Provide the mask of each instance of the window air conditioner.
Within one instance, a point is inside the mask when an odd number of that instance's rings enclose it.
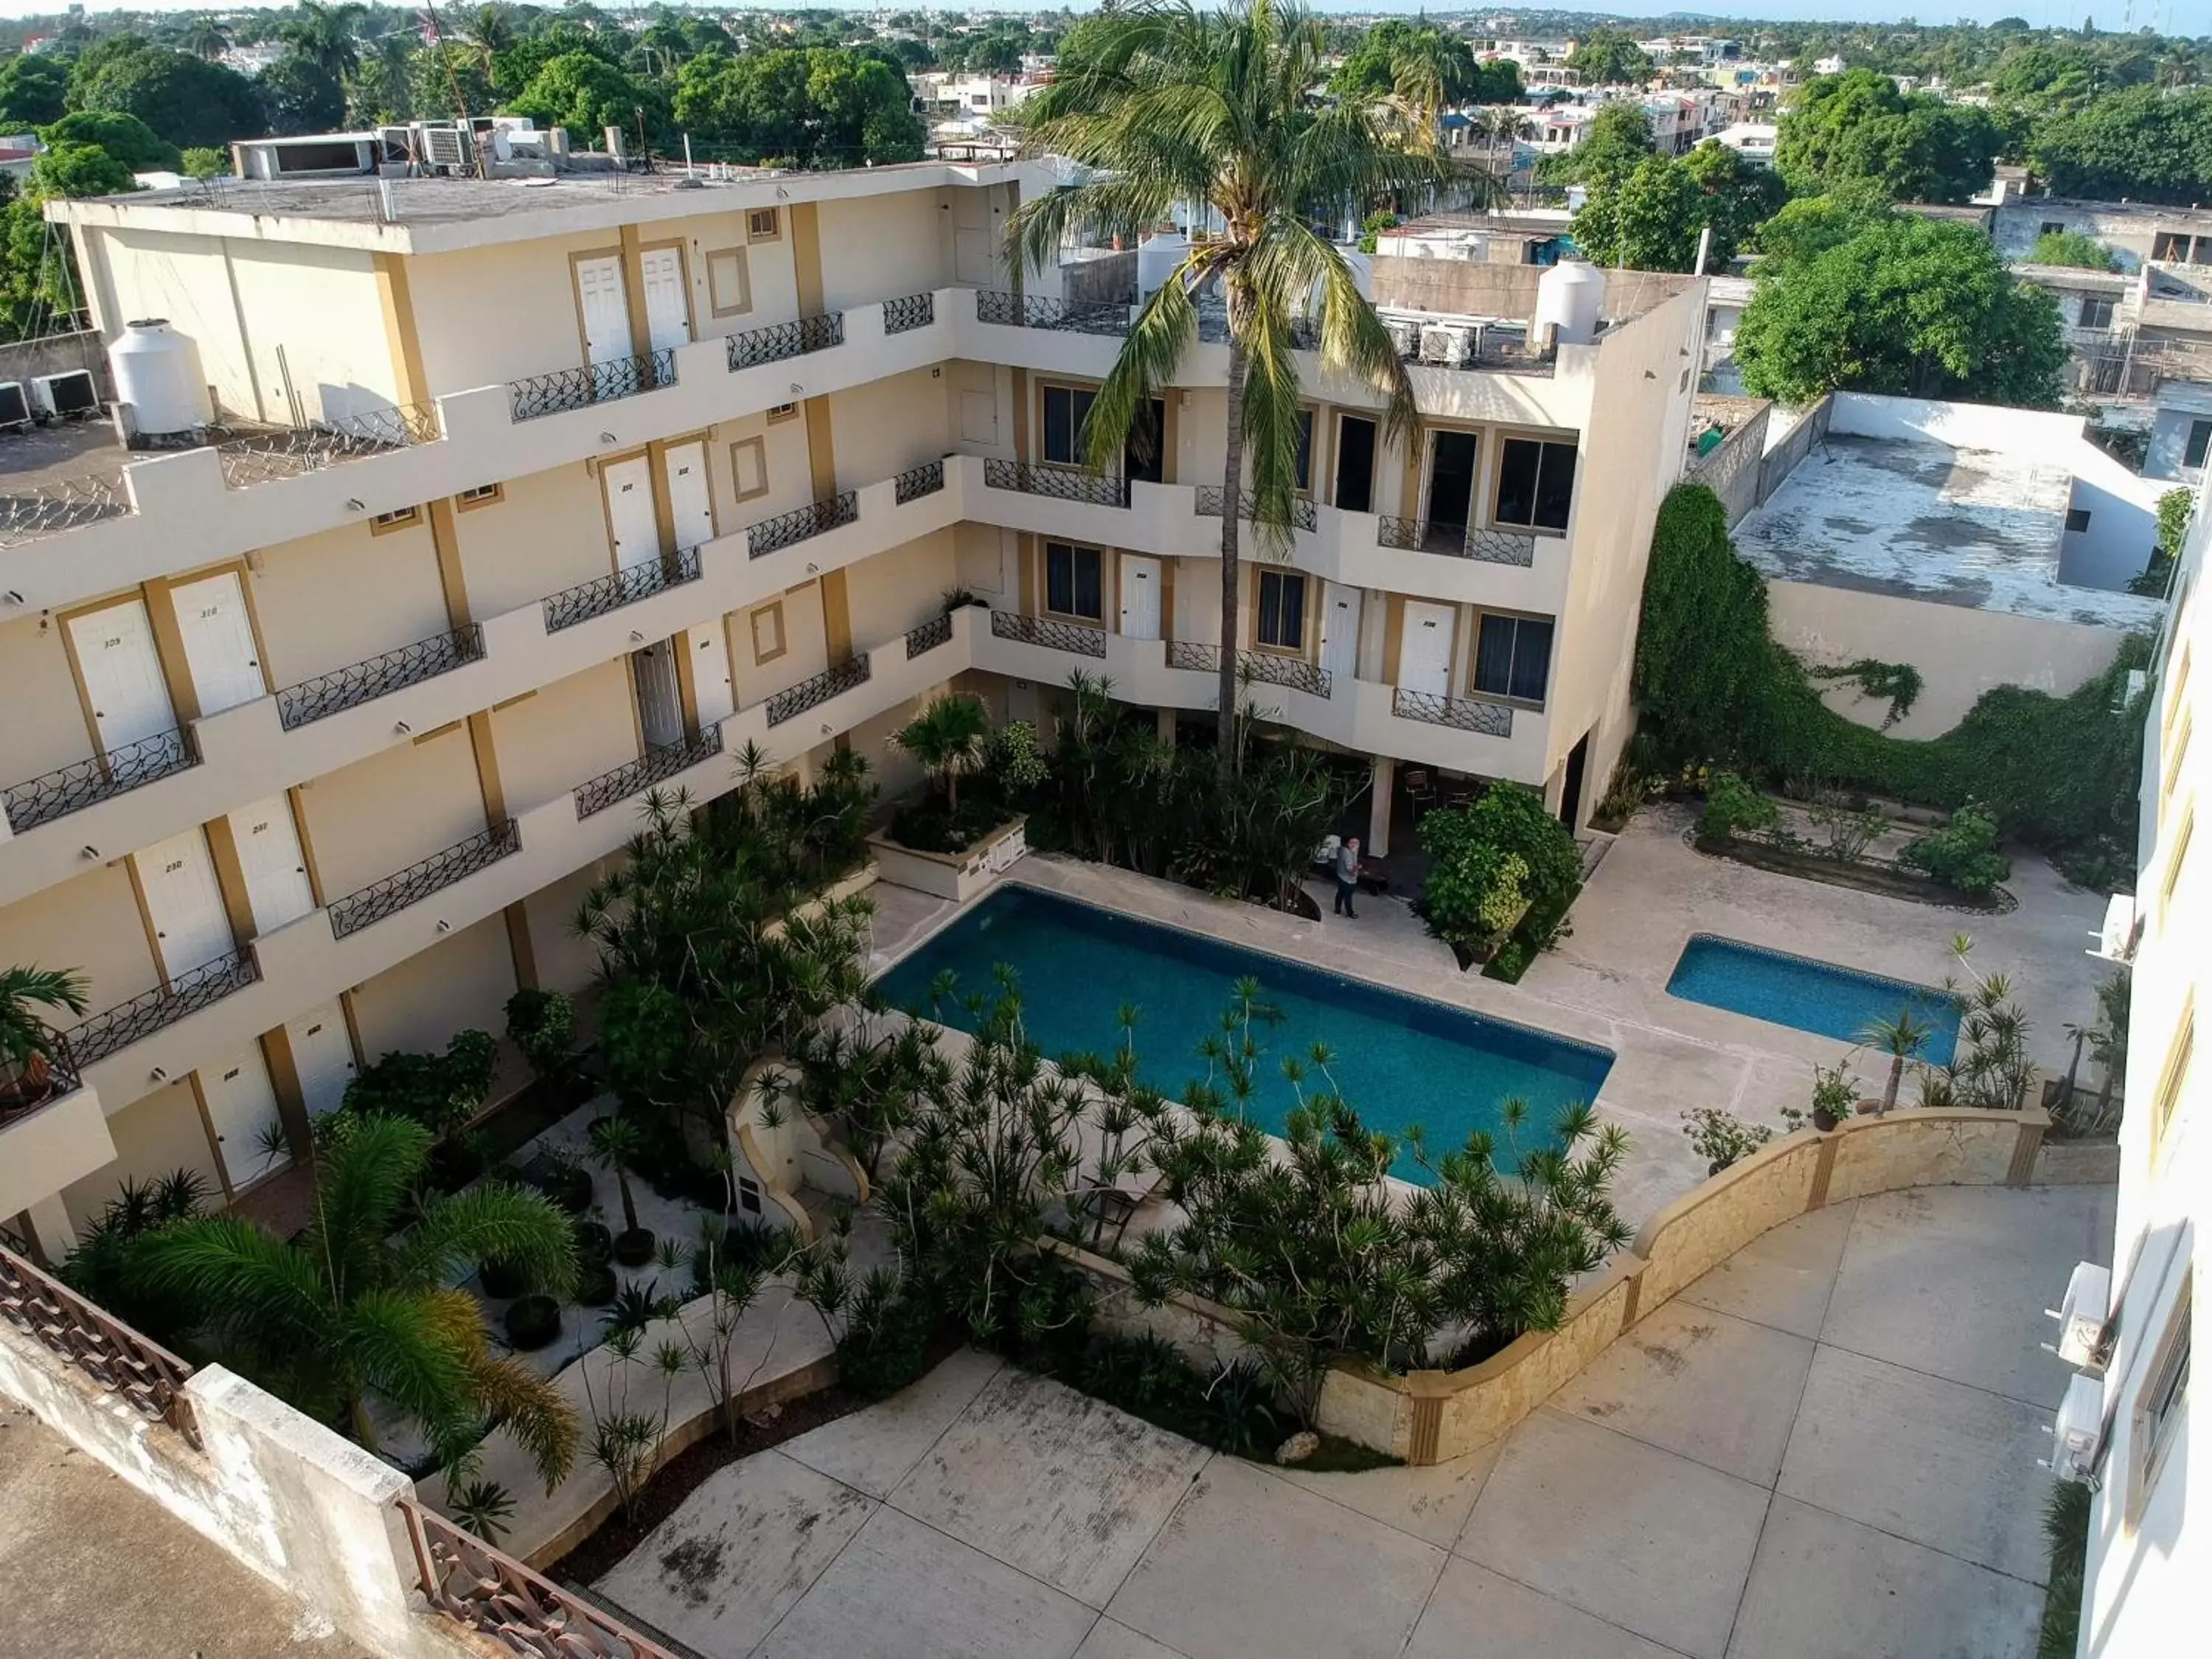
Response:
[[[40,417],[77,419],[100,412],[100,404],[96,385],[90,373],[80,369],[36,377],[28,383],[33,408]]]
[[[1467,327],[1450,325],[1423,326],[1420,334],[1420,358],[1423,362],[1449,367],[1460,367],[1466,362],[1469,350],[1470,331]]]
[[[425,125],[419,130],[422,141],[422,158],[425,164],[434,167],[461,169],[468,166],[466,144],[460,129],[453,125],[434,126]]]
[[[2078,1375],[2070,1382],[2051,1430],[2053,1438],[2053,1455],[2041,1464],[2059,1479],[2095,1486],[2094,1467],[2100,1447],[2102,1427],[2102,1389],[2097,1379]]]
[[[33,412],[25,386],[21,381],[0,381],[0,428],[28,427],[33,422]]]
[[[2060,1308],[2045,1310],[2046,1316],[2057,1321],[2060,1328],[2057,1343],[2043,1345],[2075,1369],[2095,1374],[2101,1373],[2104,1365],[2103,1340],[2108,1310],[2111,1284],[2110,1270],[2095,1263],[2083,1261],[2073,1268]]]
[[[1412,357],[1419,350],[1421,331],[1420,325],[1412,319],[1395,318],[1384,318],[1384,326],[1400,357]]]

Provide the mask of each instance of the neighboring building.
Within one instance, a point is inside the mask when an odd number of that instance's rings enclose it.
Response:
[[[1162,444],[1117,479],[1078,471],[1075,434],[1127,325],[1133,255],[1095,256],[1012,283],[999,262],[1007,213],[1058,178],[1049,167],[921,164],[823,173],[287,181],[50,205],[73,235],[99,329],[164,316],[188,349],[141,330],[123,390],[138,430],[179,435],[218,413],[240,437],[142,457],[83,445],[64,459],[2,435],[0,655],[10,716],[0,724],[0,957],[87,973],[95,1013],[70,1031],[58,1096],[0,1123],[0,1219],[60,1251],[127,1180],[188,1167],[233,1197],[297,1156],[363,1060],[489,1030],[518,987],[585,988],[594,964],[569,926],[580,897],[633,833],[648,787],[683,788],[702,804],[733,787],[732,754],[750,743],[801,773],[848,744],[896,793],[919,775],[888,738],[929,696],[957,685],[1009,716],[1050,721],[1079,669],[1162,722],[1212,718],[1227,354],[1212,322],[1160,403]],[[1634,307],[1604,299],[1607,275],[1516,269],[1510,307],[1393,302],[1424,416],[1415,447],[1385,441],[1378,404],[1304,359],[1310,436],[1294,545],[1246,568],[1244,660],[1268,717],[1372,766],[1376,851],[1388,848],[1395,766],[1524,782],[1579,824],[1626,740],[1632,641],[1653,519],[1685,453],[1702,284],[1676,277]],[[1573,289],[1564,341],[1530,326],[1537,301]]]
[[[1778,125],[1767,122],[1736,122],[1711,135],[1716,142],[1736,151],[1747,163],[1772,167],[1778,135]]]
[[[1428,215],[1381,233],[1376,242],[1378,253],[1409,258],[1465,261],[1478,264],[1552,265],[1572,249],[1568,233],[1573,214],[1565,210],[1530,209]]]
[[[2212,750],[2191,738],[2199,709],[2212,731],[2212,491],[2200,491],[2196,517],[2178,567],[2146,697],[2138,876],[2133,899],[2118,898],[2098,952],[2131,964],[2118,1188],[2110,1288],[2093,1376],[2101,1401],[2081,1631],[2081,1659],[2166,1659],[2191,1648],[2184,1632],[2202,1625],[2204,1587],[2212,1567],[2212,1446],[2192,1420],[2192,1352],[2208,1316],[2195,1306],[2195,1268],[2212,1269],[2212,1082],[2194,1053],[2195,1027],[2212,1007],[2212,883],[2192,836],[2199,811],[2212,811]]]
[[[2007,199],[1996,205],[1990,234],[2007,261],[2026,261],[2038,237],[2045,232],[2072,232],[2093,237],[2114,252],[2123,270],[2134,271],[2146,263],[2212,265],[2212,210],[2029,196]]]

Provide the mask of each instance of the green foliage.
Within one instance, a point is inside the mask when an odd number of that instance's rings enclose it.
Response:
[[[313,61],[293,52],[279,59],[262,72],[256,81],[264,106],[269,131],[278,134],[326,133],[343,125],[346,110],[344,88],[337,76]]]
[[[1471,806],[1437,808],[1424,815],[1419,826],[1422,842],[1431,860],[1421,895],[1422,911],[1432,932],[1462,951],[1476,952],[1495,942],[1533,902],[1552,902],[1579,885],[1580,856],[1571,833],[1544,805],[1541,795],[1516,783],[1495,783]]]
[[[1700,840],[1722,841],[1737,836],[1773,830],[1778,819],[1779,809],[1772,799],[1733,772],[1714,774],[1708,786],[1705,800],[1695,827]]]
[[[52,148],[70,144],[95,146],[106,151],[128,172],[174,170],[180,165],[180,150],[134,114],[108,111],[77,111],[40,131],[41,140]]]
[[[1873,221],[1849,238],[1808,256],[1771,258],[1759,265],[1755,292],[1738,331],[1736,351],[1747,392],[1799,405],[1838,389],[1932,398],[1961,398],[2034,406],[2054,406],[2066,355],[2056,307],[2046,294],[2010,275],[1986,236],[1970,226],[1897,216]]]
[[[1748,1124],[1722,1108],[1701,1107],[1681,1112],[1685,1133],[1696,1153],[1710,1164],[1724,1169],[1766,1144],[1773,1133],[1768,1126]]]
[[[1357,242],[1361,252],[1371,255],[1377,252],[1382,232],[1395,228],[1401,222],[1400,216],[1394,211],[1384,210],[1369,214],[1362,222],[1362,233]]]
[[[2045,231],[2037,237],[2028,257],[2028,263],[2109,271],[2119,270],[2118,261],[2111,250],[2091,236],[2076,231]]]
[[[226,151],[209,147],[198,147],[183,151],[180,160],[180,170],[189,177],[204,179],[217,178],[229,173],[230,160]]]
[[[220,63],[137,40],[132,50],[107,56],[95,64],[91,53],[81,59],[70,79],[70,102],[79,111],[118,112],[137,116],[171,146],[222,147],[234,138],[258,134],[265,124],[261,96],[253,82]]]
[[[779,49],[730,58],[702,55],[683,65],[674,97],[674,117],[696,139],[738,161],[780,161],[810,168],[918,161],[926,135],[901,76],[879,59],[833,47],[806,50]]]
[[[2185,488],[2162,492],[2157,504],[2157,526],[2154,548],[2144,570],[2129,580],[2128,592],[2143,596],[2165,599],[2172,584],[2172,574],[2194,514],[2195,492]]]
[[[1774,164],[1786,181],[1800,193],[1816,193],[1856,184],[1878,191],[1884,200],[1962,203],[1988,185],[2003,136],[1986,110],[1948,102],[1933,94],[1900,93],[1890,76],[1866,68],[1851,68],[1841,75],[1814,77],[1805,83],[1781,118]]]
[[[542,126],[564,125],[574,134],[596,138],[608,125],[619,127],[632,143],[637,142],[641,118],[646,143],[664,147],[670,134],[667,100],[658,87],[637,78],[591,52],[579,51],[548,58],[507,103],[512,112],[530,117]]]
[[[66,112],[67,68],[56,58],[46,55],[18,54],[0,64],[0,125],[11,131],[40,128],[62,119]]]
[[[8,196],[0,208],[0,338],[19,340],[71,327],[84,304],[66,229],[44,222],[39,194]]]
[[[1809,1112],[1841,1121],[1853,1115],[1859,1096],[1859,1084],[1847,1058],[1831,1067],[1812,1066],[1814,1080],[1809,1103]]]
[[[950,693],[934,699],[893,735],[891,742],[923,768],[935,786],[942,787],[948,808],[957,812],[958,778],[981,768],[989,754],[991,731],[988,712],[980,697],[968,693]]]
[[[1650,57],[1639,46],[1637,35],[1626,28],[1609,25],[1592,28],[1581,34],[1566,60],[1566,66],[1581,73],[1589,85],[1641,84],[1650,78],[1655,70]]]
[[[1596,184],[1601,181],[1619,182],[1656,151],[1648,116],[1639,104],[1621,100],[1604,104],[1592,118],[1582,143],[1563,155],[1547,158],[1540,166],[1540,176],[1547,182]]]
[[[2045,121],[2036,129],[2030,147],[2036,169],[2057,195],[2098,199],[2127,199],[2184,205],[2212,199],[2212,89],[2200,85],[2180,90],[2142,87],[2107,94]]]
[[[541,1083],[564,1084],[572,1077],[575,1062],[574,1037],[575,1017],[574,1002],[563,992],[531,988],[518,990],[504,1005],[507,1034]]]
[[[89,980],[78,969],[48,969],[17,965],[0,970],[0,1088],[14,1084],[45,1054],[56,1039],[48,1022],[52,1014],[63,1013],[80,1017],[87,1011]]]
[[[2085,1589],[2087,1550],[2092,1517],[2093,1497],[2091,1486],[2078,1481],[2054,1480],[2045,1510],[2044,1529],[2051,1557],[2047,1586],[2034,1659],[2075,1659],[2080,1646],[2080,1632]]]
[[[1919,669],[1910,664],[1887,662],[1874,658],[1862,658],[1845,664],[1812,666],[1807,671],[1813,679],[1835,682],[1850,681],[1864,698],[1886,701],[1888,706],[1881,725],[1885,731],[1910,713],[1924,685]]]
[[[896,1274],[879,1267],[865,1277],[848,1310],[845,1330],[836,1343],[839,1384],[867,1399],[887,1399],[918,1379],[925,1369],[936,1339],[936,1317],[927,1301],[911,1293]]]
[[[33,162],[30,183],[35,197],[90,198],[130,193],[138,188],[131,170],[104,149],[89,143],[64,143],[52,145]]]
[[[1956,970],[1944,980],[1944,989],[1960,1003],[1962,1013],[1954,1055],[1942,1066],[1918,1066],[1919,1103],[1924,1108],[2019,1111],[2025,1107],[2042,1079],[2041,1068],[2030,1054],[2027,1043],[2034,1027],[2015,998],[2013,978],[2004,972],[1983,973],[1972,963],[1972,940],[1962,934],[1952,941]]]
[[[386,1117],[412,1121],[441,1139],[464,1126],[483,1105],[489,1090],[496,1064],[496,1042],[487,1032],[468,1029],[454,1035],[443,1055],[392,1051],[358,1073],[347,1087],[342,1110],[354,1118]]]
[[[215,1196],[208,1182],[194,1170],[180,1167],[152,1182],[127,1177],[82,1236],[61,1269],[61,1278],[74,1289],[112,1316],[167,1345],[175,1346],[189,1330],[189,1310],[178,1301],[151,1293],[139,1268],[139,1252],[145,1237],[172,1224],[204,1217]]]
[[[1933,740],[1899,739],[1849,720],[1824,704],[1802,664],[1768,635],[1765,582],[1734,553],[1720,501],[1702,486],[1682,484],[1668,494],[1657,517],[1632,681],[1651,755],[1666,766],[1710,762],[1759,780],[1854,789],[1948,810],[1977,800],[2012,835],[2052,850],[2133,848],[2142,737],[2139,714],[2123,697],[2127,674],[2148,662],[2148,641],[2128,641],[2107,671],[2063,698],[2021,686],[2001,686],[1984,694],[1960,725]]]
[[[1976,896],[1986,896],[2010,874],[2009,863],[1997,849],[1996,819],[1971,799],[1960,805],[1947,825],[1914,838],[1899,854],[1900,862],[1958,891]]]

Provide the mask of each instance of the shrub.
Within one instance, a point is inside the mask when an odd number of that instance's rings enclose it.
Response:
[[[845,1332],[836,1345],[841,1384],[869,1399],[884,1399],[917,1380],[927,1365],[936,1333],[936,1317],[925,1299],[913,1294],[896,1276],[879,1269],[865,1279],[851,1308]]]
[[[1724,1169],[1767,1143],[1773,1131],[1765,1126],[1747,1124],[1723,1108],[1701,1107],[1681,1112],[1685,1133],[1696,1152],[1711,1165]]]
[[[1778,819],[1778,808],[1774,801],[1734,772],[1715,774],[1708,782],[1705,802],[1696,824],[1696,833],[1701,840],[1721,841],[1742,834],[1773,829]]]
[[[559,1304],[551,1296],[536,1294],[521,1297],[509,1306],[505,1316],[505,1328],[510,1346],[520,1352],[531,1352],[549,1346],[561,1333],[561,1312]]]
[[[1947,825],[1913,839],[1899,852],[1899,862],[1957,891],[1978,896],[1985,896],[2011,873],[2008,860],[1996,849],[1997,827],[1995,817],[1971,800],[1959,807]]]
[[[441,1138],[449,1134],[475,1115],[488,1096],[496,1063],[496,1043],[489,1033],[471,1029],[454,1035],[443,1055],[392,1051],[359,1073],[347,1087],[343,1109],[352,1117],[393,1116],[416,1122]]]
[[[562,992],[525,988],[518,991],[505,1005],[507,1033],[541,1083],[564,1084],[574,1074],[574,1055],[573,1044],[575,1014],[572,1000]]]
[[[1472,806],[1439,808],[1424,816],[1419,825],[1422,842],[1432,860],[1422,892],[1423,911],[1433,932],[1461,950],[1478,952],[1493,943],[1528,908],[1570,896],[1580,881],[1581,859],[1571,834],[1545,806],[1540,794],[1518,784],[1494,784]]]

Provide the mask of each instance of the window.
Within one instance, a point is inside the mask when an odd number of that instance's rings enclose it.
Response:
[[[1048,542],[1046,548],[1046,609],[1058,614],[1100,623],[1103,618],[1102,556],[1098,549]]]
[[[781,601],[776,601],[751,611],[749,618],[756,665],[763,664],[781,657],[786,649],[784,617]]]
[[[2039,226],[2039,235],[2048,235],[2063,234],[2067,231],[2067,225],[2063,222],[2045,222]]]
[[[2088,508],[2069,508],[2066,515],[2065,528],[2069,533],[2087,532],[2091,525],[2092,514]]]
[[[1553,620],[1486,613],[1480,617],[1472,689],[1484,695],[1540,704],[1546,696],[1553,635]]]
[[[748,241],[759,242],[778,240],[780,234],[780,210],[775,208],[749,210],[746,217]]]
[[[2212,419],[2192,420],[2185,447],[2184,465],[2193,468],[2203,467],[2206,463],[2209,452],[2212,452]]]
[[[2136,1445],[2139,1449],[2134,1490],[2129,1494],[2128,1510],[2130,1526],[2139,1520],[2153,1485],[2181,1425],[2186,1411],[2191,1363],[2191,1315],[2194,1287],[2186,1284],[2172,1310],[2136,1413]]]
[[[2159,262],[2189,263],[2192,239],[2188,233],[2162,232],[2154,234],[2152,258]]]
[[[1574,444],[1508,437],[1502,445],[1494,517],[1497,522],[1542,530],[1564,532],[1568,522],[1577,452]]]
[[[1068,465],[1083,465],[1082,433],[1096,397],[1092,390],[1048,386],[1043,389],[1043,458],[1047,462]]]
[[[1259,574],[1255,635],[1260,645],[1295,651],[1303,649],[1306,583],[1304,575],[1265,569]]]
[[[766,418],[771,424],[796,418],[799,413],[799,404],[794,401],[771,405],[766,412]]]
[[[2110,297],[2087,294],[2081,298],[2077,325],[2086,329],[2101,330],[2110,327],[2114,304]]]
[[[1295,489],[1303,494],[1310,490],[1315,428],[1315,411],[1310,408],[1301,408],[1297,414],[1297,436],[1295,462]]]
[[[734,441],[729,448],[735,497],[741,501],[756,498],[767,493],[769,489],[764,438],[756,437]]]
[[[413,526],[419,522],[422,510],[417,505],[374,514],[371,521],[372,533],[380,535]]]
[[[453,498],[459,511],[466,511],[498,502],[504,500],[504,483],[495,483],[463,490]]]
[[[2169,751],[2164,768],[2159,805],[2161,816],[2179,782],[2193,732],[2193,716],[2185,708],[2179,722],[2169,738]]]
[[[762,1214],[763,1210],[762,1190],[758,1182],[751,1177],[741,1175],[735,1179],[739,1208],[747,1213],[756,1215]]]
[[[743,246],[708,252],[706,260],[712,314],[717,318],[749,313],[752,307],[748,257]]]
[[[2161,923],[2169,919],[2172,899],[2183,874],[2193,833],[2194,816],[2193,808],[2186,811],[2166,860],[2160,892],[2160,913]]]

